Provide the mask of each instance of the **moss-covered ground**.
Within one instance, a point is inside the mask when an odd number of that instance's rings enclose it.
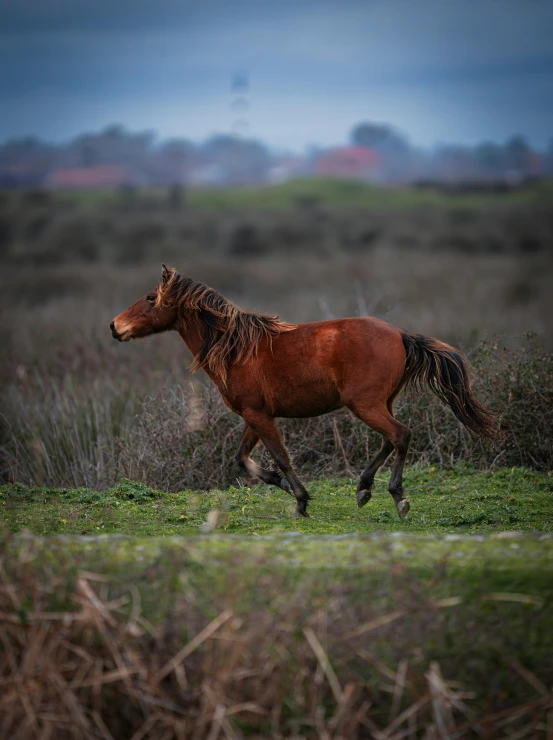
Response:
[[[0,539],[0,576],[20,599],[13,618],[26,625],[36,611],[74,611],[79,579],[92,579],[104,601],[120,602],[123,620],[140,617],[142,628],[178,633],[185,643],[210,620],[228,608],[243,621],[243,630],[254,635],[259,620],[265,620],[279,646],[290,629],[298,635],[282,659],[282,671],[303,662],[303,627],[323,618],[328,630],[328,651],[339,675],[379,692],[382,680],[366,670],[364,660],[393,677],[401,660],[409,664],[414,685],[425,676],[431,661],[438,661],[444,675],[475,691],[472,704],[481,713],[499,711],[527,702],[544,701],[539,692],[553,682],[553,497],[553,476],[514,468],[485,473],[462,467],[451,470],[411,469],[405,479],[413,508],[405,521],[400,521],[386,488],[386,474],[379,475],[372,501],[362,510],[356,509],[354,480],[314,481],[308,487],[313,496],[310,520],[292,519],[293,501],[285,493],[262,486],[234,488],[225,491],[165,493],[125,480],[109,491],[47,489],[16,484],[1,487],[0,508],[5,534]]]
[[[536,699],[534,684],[550,685],[553,680],[553,636],[551,613],[553,606],[553,534],[450,535],[443,537],[398,532],[315,536],[290,533],[246,537],[213,533],[185,537],[65,536],[33,537],[29,535],[5,536],[0,544],[3,580],[24,585],[17,613],[23,624],[36,609],[36,593],[40,593],[40,611],[74,611],[79,578],[87,578],[104,590],[104,600],[123,600],[123,620],[139,613],[141,625],[149,630],[178,631],[185,644],[201,627],[227,608],[244,620],[244,630],[255,630],[256,620],[275,620],[280,629],[296,629],[297,645],[285,661],[298,661],[303,627],[322,614],[328,622],[329,648],[344,674],[361,670],[356,662],[365,653],[393,677],[400,660],[407,660],[413,667],[413,675],[422,678],[432,661],[438,661],[444,675],[475,691],[475,704],[500,709]],[[349,652],[340,654],[341,638],[351,634]],[[529,683],[521,679],[520,670],[532,679]],[[283,637],[275,632],[276,644]]]
[[[207,491],[188,491],[169,493],[153,490],[144,485],[123,480],[118,486],[106,491],[53,489],[17,484],[0,487],[0,520],[13,534],[25,530],[37,535],[63,534],[86,535],[107,533],[144,536],[191,535],[213,530],[223,533],[246,535],[292,532],[307,534],[327,534],[366,533],[378,531],[433,534],[485,534],[509,530],[553,533],[553,474],[543,474],[516,468],[487,472],[477,472],[464,465],[450,470],[439,470],[432,467],[409,470],[405,477],[405,487],[411,502],[411,511],[404,521],[399,520],[391,497],[387,491],[387,473],[380,473],[375,485],[372,500],[362,509],[357,508],[355,497],[356,480],[318,480],[307,485],[312,497],[309,520],[293,519],[294,502],[290,496],[275,488],[262,485]]]

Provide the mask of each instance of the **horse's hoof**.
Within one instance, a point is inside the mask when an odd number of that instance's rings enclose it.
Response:
[[[397,509],[400,519],[404,520],[406,516],[410,509],[410,504],[407,499],[403,499],[397,503]]]
[[[305,511],[306,512],[301,512],[296,510],[293,514],[292,516],[295,518],[310,518],[309,514]]]
[[[366,489],[361,489],[363,490],[357,491],[356,496],[358,507],[361,508],[368,503],[372,496],[371,491]]]

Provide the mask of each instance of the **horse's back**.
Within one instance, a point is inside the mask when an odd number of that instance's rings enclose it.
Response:
[[[262,345],[249,367],[236,368],[238,385],[243,389],[246,385],[252,391],[257,388],[263,401],[275,416],[312,416],[325,413],[349,404],[360,392],[373,394],[386,400],[392,393],[402,378],[405,360],[401,329],[376,318],[359,317],[300,324],[294,330],[285,332]]]
[[[354,318],[338,319],[319,323],[320,328],[315,329],[314,336],[316,345],[319,333],[333,335],[333,354],[326,357],[327,362],[331,365],[340,394],[342,405],[348,405],[361,392],[369,392],[377,398],[388,398],[400,384],[404,373],[406,356],[403,341],[403,330],[396,326],[375,317],[356,317]]]
[[[389,323],[375,317],[355,317],[300,324],[292,331],[283,333],[273,340],[272,350],[275,355],[280,353],[290,359],[298,355],[305,362],[311,358],[328,362],[348,362],[360,358],[376,360],[384,355],[405,360],[402,336],[403,330]]]

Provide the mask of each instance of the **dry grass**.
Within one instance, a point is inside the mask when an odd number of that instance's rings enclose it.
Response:
[[[550,729],[553,694],[537,675],[509,656],[504,657],[516,689],[516,700],[492,700],[485,686],[464,686],[444,671],[436,660],[425,661],[423,647],[442,624],[444,615],[462,602],[458,597],[424,601],[411,584],[401,598],[402,607],[388,612],[365,606],[354,609],[340,590],[333,592],[327,606],[314,610],[302,587],[291,595],[282,582],[262,578],[259,586],[273,594],[271,607],[244,612],[234,608],[229,592],[225,606],[212,594],[211,618],[189,598],[178,601],[162,627],[155,627],[144,617],[139,589],[131,583],[122,594],[105,574],[79,570],[70,577],[62,566],[39,579],[28,564],[29,548],[22,547],[19,567],[0,565],[0,736],[20,740],[39,738],[131,738],[215,740],[219,738],[325,738],[329,740],[481,737],[490,739],[541,737]],[[373,651],[374,639],[397,645],[395,660],[382,661]],[[408,613],[412,639],[405,641],[405,618]],[[495,594],[512,600],[520,594]],[[412,650],[413,637],[420,647]]]
[[[499,464],[551,468],[553,363],[545,350],[527,349],[522,333],[536,331],[546,351],[552,348],[552,232],[551,210],[539,206],[485,209],[420,207],[400,212],[352,211],[311,205],[279,213],[169,209],[159,202],[84,204],[54,202],[47,197],[16,196],[0,199],[1,320],[0,478],[45,485],[107,487],[124,476],[164,490],[218,486],[236,479],[231,465],[241,425],[216,395],[186,375],[187,358],[177,336],[164,336],[122,347],[111,340],[108,325],[113,316],[156,283],[162,260],[216,288],[241,305],[297,322],[368,313],[464,347],[475,347],[480,336],[508,335],[507,350],[488,342],[473,352],[478,397],[497,411],[508,434],[499,450],[472,443],[451,414],[434,402],[405,398],[398,412],[414,431],[411,459],[448,465],[463,460],[487,469]],[[136,560],[139,574],[126,573],[123,588],[100,570],[79,568],[79,555],[56,553],[53,543],[24,540],[17,556],[0,558],[0,737],[12,738],[194,739],[245,738],[375,738],[379,740],[550,737],[553,725],[550,663],[543,673],[520,656],[532,656],[539,636],[545,641],[545,616],[517,612],[517,630],[505,630],[505,589],[497,587],[481,609],[473,598],[466,600],[469,617],[457,609],[456,591],[440,598],[441,579],[430,573],[415,587],[399,567],[386,573],[382,593],[372,590],[369,571],[363,573],[362,603],[351,603],[355,585],[346,571],[316,599],[304,577],[290,580],[287,571],[255,572],[245,587],[241,568],[223,570],[223,593],[211,593],[201,569],[201,586],[176,597],[176,585],[195,565],[193,557],[187,569]],[[334,475],[361,469],[379,442],[347,413],[284,424],[286,440],[301,476]],[[144,607],[148,597],[162,601],[154,580],[171,571],[166,587],[171,606],[161,624],[151,625]],[[515,694],[497,695],[498,656],[485,650],[495,637],[508,648],[500,656]],[[447,625],[456,636],[432,657],[426,651]],[[472,594],[490,574],[501,582],[502,569],[475,571]],[[543,572],[534,562],[528,573],[536,580]],[[240,605],[246,589],[251,602],[247,610]],[[38,576],[32,559],[44,567]]]
[[[235,482],[241,473],[234,461],[243,421],[227,409],[215,388],[191,384],[183,387],[170,378],[165,388],[142,396],[135,394],[132,383],[101,380],[78,384],[70,377],[54,382],[38,376],[20,379],[4,397],[0,457],[4,480],[47,486],[109,488],[123,476],[164,491],[221,487]],[[505,436],[498,444],[473,440],[448,409],[428,395],[411,394],[399,398],[395,413],[414,431],[407,464],[436,464],[447,467],[463,461],[481,469],[509,466],[523,466],[543,471],[552,468],[553,417],[545,411],[553,404],[553,358],[530,340],[525,348],[515,350],[502,348],[498,343],[483,343],[471,353],[476,377],[474,388],[477,398],[494,411]],[[380,444],[380,438],[346,410],[309,420],[290,420],[279,422],[298,473],[308,479],[324,476],[354,475],[363,469]],[[262,452],[264,464],[272,467],[272,461]]]
[[[157,283],[161,261],[172,263],[183,273],[213,286],[242,307],[280,316],[290,322],[369,314],[470,350],[482,338],[501,337],[509,352],[479,350],[472,355],[476,362],[476,389],[480,399],[497,410],[510,430],[506,444],[494,451],[473,444],[447,411],[425,400],[404,400],[398,414],[414,429],[411,459],[448,465],[463,459],[479,465],[529,465],[536,468],[551,467],[550,423],[543,411],[550,403],[553,296],[550,211],[538,205],[486,208],[449,206],[408,208],[402,211],[339,209],[328,206],[280,211],[171,209],[162,201],[141,201],[135,208],[116,201],[85,205],[23,194],[0,201],[3,245],[0,285],[2,361],[0,365],[0,479],[57,485],[108,487],[122,475],[165,489],[218,485],[233,481],[236,473],[228,464],[236,447],[239,422],[204,391],[205,379],[188,375],[189,356],[178,335],[160,336],[122,346],[112,340],[108,324],[116,314]],[[302,475],[339,474],[362,468],[378,442],[346,414],[284,425],[286,437]],[[516,357],[509,353],[525,347],[524,332],[535,331],[546,352]],[[197,423],[202,417],[212,429]],[[91,240],[95,250],[84,249]]]

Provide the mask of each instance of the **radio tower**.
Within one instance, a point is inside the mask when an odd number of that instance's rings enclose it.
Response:
[[[232,119],[231,128],[234,135],[239,136],[245,135],[249,129],[249,122],[248,117],[250,106],[249,93],[250,89],[248,76],[245,72],[241,72],[234,75],[231,85],[231,109]]]

